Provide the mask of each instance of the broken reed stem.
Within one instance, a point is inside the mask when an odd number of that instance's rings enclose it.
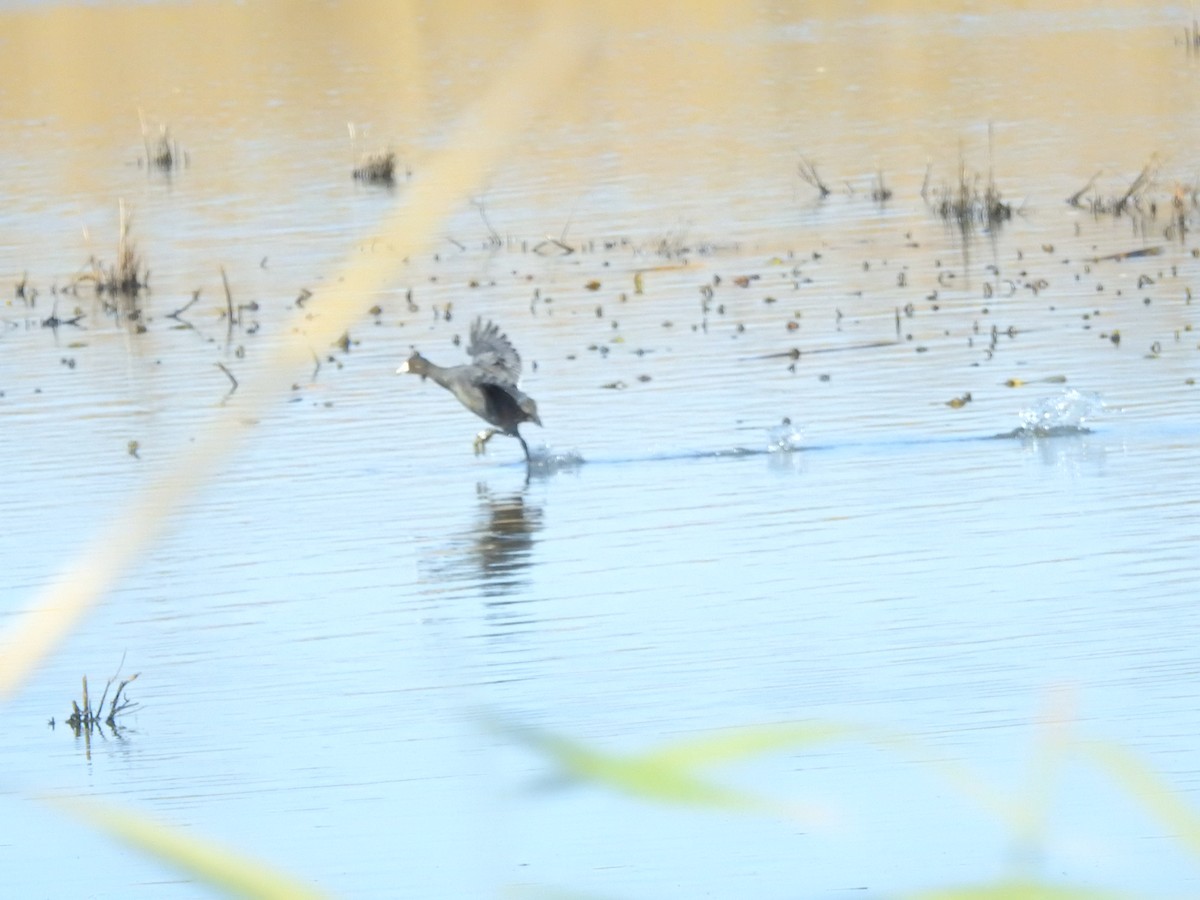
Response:
[[[821,198],[824,198],[830,195],[831,190],[821,179],[813,162],[807,158],[803,158],[798,166],[798,172],[802,179],[818,190]]]
[[[126,686],[136,680],[140,673],[135,673],[134,675],[124,680],[119,684],[112,701],[108,715],[105,721],[110,727],[116,728],[116,715],[130,706],[130,701],[126,701],[124,705],[120,703],[121,696]],[[103,703],[102,701],[96,715],[102,712]],[[110,679],[110,686],[113,679]]]
[[[220,270],[227,302],[227,334],[231,336],[233,325],[234,310],[231,292],[225,269],[221,265]]]
[[[1081,205],[1081,198],[1094,184],[1102,171],[1097,171],[1080,190],[1068,197],[1066,202],[1070,205],[1077,207]]]
[[[1153,164],[1147,163],[1131,184],[1126,192],[1117,202],[1115,206],[1115,210],[1118,214],[1122,212],[1131,199],[1140,191],[1149,178]]]
[[[499,247],[503,245],[503,240],[486,215],[485,207],[483,201],[481,200],[473,202],[478,209],[482,220],[489,233],[489,245],[495,247]]]
[[[232,386],[227,396],[232,394],[238,389],[238,381],[230,370],[222,363],[218,362],[216,365],[223,371],[230,380],[232,384]]]
[[[193,294],[191,300],[182,307],[169,314],[166,318],[171,318],[179,320],[184,312],[185,312],[199,300],[201,292],[198,288]]]

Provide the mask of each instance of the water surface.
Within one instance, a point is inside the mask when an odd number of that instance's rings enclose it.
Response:
[[[21,896],[204,896],[205,889],[72,823],[31,798],[42,793],[81,794],[123,804],[262,857],[339,896],[463,897],[573,890],[612,896],[837,896],[848,890],[881,897],[1024,872],[1057,882],[1179,897],[1196,889],[1196,863],[1112,781],[1079,764],[1054,779],[1050,821],[1029,843],[919,762],[855,741],[715,770],[714,779],[834,812],[826,824],[656,806],[593,786],[547,790],[551,765],[485,725],[485,715],[548,729],[610,750],[632,751],[726,727],[818,718],[911,734],[1006,792],[1025,789],[1040,722],[1069,695],[1071,728],[1132,747],[1194,807],[1198,503],[1194,241],[1168,232],[1169,215],[1097,216],[1062,202],[1098,170],[1097,196],[1116,196],[1159,153],[1152,198],[1195,183],[1196,62],[1178,42],[1186,16],[1170,5],[903,11],[870,5],[797,12],[732,5],[682,19],[616,6],[572,104],[544,115],[479,197],[465,199],[434,256],[397,261],[393,286],[364,302],[347,347],[313,346],[314,361],[136,567],[9,704],[2,760],[5,882]],[[346,256],[391,252],[372,235],[409,183],[379,189],[349,179],[357,150],[390,143],[416,180],[459,112],[518,52],[532,19],[499,10],[361,3],[307,10],[267,5],[18,6],[3,13],[0,112],[12,138],[1,151],[0,283],[35,287],[35,301],[6,291],[0,365],[6,467],[3,624],[232,401],[220,363],[244,381],[291,332],[298,296],[337,277]],[[411,348],[452,363],[474,315],[497,319],[519,348],[546,427],[525,432],[543,463],[527,478],[517,443],[498,436],[479,459],[470,444],[480,424],[435,385],[392,374]],[[140,332],[72,282],[90,256],[112,259],[122,198],[152,274]],[[88,749],[61,725],[82,673],[102,682],[124,658],[142,709]],[[918,191],[956,180],[960,157],[1019,209],[1004,227],[963,232],[931,213]],[[190,160],[168,176],[141,166],[140,107],[150,123],[169,122]],[[1027,414],[1068,405],[1054,435],[1014,434]],[[835,189],[823,202],[796,173],[805,157]],[[225,321],[221,267],[243,312],[238,328]],[[895,195],[883,205],[868,196],[880,172]],[[42,327],[80,312],[80,327]],[[1158,255],[1105,258],[1153,246]]]

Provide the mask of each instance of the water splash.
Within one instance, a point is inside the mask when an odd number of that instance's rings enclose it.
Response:
[[[785,417],[780,425],[775,426],[769,430],[767,452],[772,453],[791,453],[802,449],[802,431],[791,422],[790,418]]]
[[[1018,414],[1023,424],[1010,434],[1015,437],[1043,437],[1064,434],[1088,433],[1087,421],[1105,410],[1105,404],[1098,393],[1068,388],[1055,395],[1041,399],[1031,406],[1023,409]]]
[[[584,463],[584,459],[581,453],[574,449],[563,451],[556,450],[545,445],[535,448],[531,448],[531,454],[529,462],[529,470],[541,473],[548,473],[576,469]]]

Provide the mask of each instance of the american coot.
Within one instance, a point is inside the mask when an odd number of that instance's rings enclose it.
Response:
[[[526,462],[530,460],[529,448],[518,431],[519,424],[528,421],[541,425],[535,401],[517,388],[521,368],[520,355],[495,323],[476,318],[471,327],[467,351],[472,360],[470,364],[447,367],[438,366],[414,351],[407,361],[397,369],[397,374],[408,373],[430,378],[453,393],[463,405],[495,427],[477,435],[475,443],[476,454],[481,453],[487,441],[497,432],[516,437],[525,451]]]

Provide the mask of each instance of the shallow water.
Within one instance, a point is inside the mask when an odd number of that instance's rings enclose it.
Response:
[[[479,199],[500,243],[468,200],[434,256],[398,263],[393,288],[365,300],[348,349],[326,346],[135,568],[9,703],[0,767],[1,841],[4,881],[19,896],[203,896],[204,889],[46,809],[38,794],[80,794],[126,805],[259,856],[337,895],[448,897],[575,891],[617,896],[817,896],[887,896],[1024,872],[1066,884],[1181,896],[1196,889],[1196,862],[1114,782],[1079,762],[1056,774],[1046,827],[1023,837],[924,765],[855,740],[713,770],[713,779],[833,812],[825,824],[654,805],[589,785],[547,791],[554,767],[485,725],[488,717],[540,727],[618,752],[732,727],[818,718],[911,734],[1006,792],[1028,790],[1043,719],[1066,718],[1080,734],[1127,744],[1196,806],[1197,541],[1195,241],[1164,236],[1169,217],[1094,216],[1061,202],[1103,167],[1097,191],[1118,195],[1154,152],[1162,156],[1155,197],[1194,179],[1197,62],[1178,43],[1184,15],[1172,6],[1056,10],[900,13],[871,6],[801,15],[733,6],[667,26],[644,11],[614,7],[601,48],[569,107],[540,122]],[[397,149],[416,180],[459,109],[498,72],[531,23],[503,11],[466,30],[461,8],[360,4],[308,11],[273,5],[15,8],[1,14],[0,115],[15,139],[1,149],[0,285],[27,279],[37,300],[7,294],[0,337],[0,447],[7,462],[2,626],[152,478],[170,467],[236,395],[218,363],[245,381],[289,333],[298,295],[337,277],[346,255],[389,252],[371,237],[408,182],[389,190],[353,183],[346,123]],[[497,319],[519,347],[546,428],[526,430],[538,463],[527,478],[517,442],[498,436],[477,459],[470,440],[481,425],[435,385],[392,373],[413,345],[440,363],[463,358],[454,341],[477,313]],[[62,292],[91,254],[112,259],[119,197],[133,210],[135,236],[152,272],[142,333],[107,314],[88,288]],[[994,172],[1020,213],[992,234],[947,228],[918,197],[928,159],[935,184],[955,179],[960,148],[969,169]],[[88,748],[62,725],[82,673],[101,683],[123,658],[142,708]],[[168,178],[142,169],[137,109],[172,126],[190,162]],[[824,202],[795,173],[803,155],[836,187]],[[98,36],[112,49],[101,72],[68,51]],[[221,267],[243,312],[240,328],[225,322]],[[866,196],[879,170],[897,193],[882,206]],[[550,234],[577,248],[567,256],[532,249]],[[41,325],[80,310],[82,327]],[[1105,259],[1150,246],[1158,255]]]

